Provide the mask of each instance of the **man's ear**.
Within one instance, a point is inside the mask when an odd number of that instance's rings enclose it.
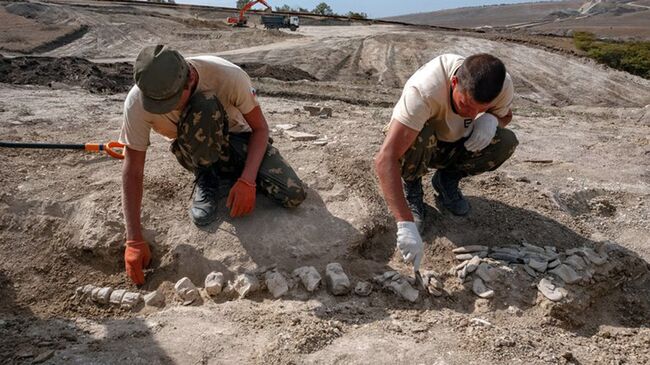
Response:
[[[458,83],[458,77],[454,75],[453,77],[452,75],[451,82],[451,86],[455,88]]]

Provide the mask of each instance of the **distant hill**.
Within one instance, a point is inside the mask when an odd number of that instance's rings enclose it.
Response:
[[[503,32],[522,32],[536,34],[568,35],[575,31],[589,31],[600,37],[627,39],[650,39],[650,1],[646,0],[631,1],[627,0],[600,0],[592,1],[568,0],[562,1],[536,2],[517,4],[469,7],[391,17],[385,19],[417,24],[432,25],[459,28],[490,29]]]

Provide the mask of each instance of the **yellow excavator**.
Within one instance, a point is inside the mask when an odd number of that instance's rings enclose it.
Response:
[[[239,17],[229,17],[226,19],[227,23],[235,27],[245,27],[247,22],[247,18],[245,15],[246,12],[256,4],[260,3],[266,6],[265,12],[271,12],[272,10],[271,6],[264,0],[256,0],[248,3],[242,7],[239,13]]]

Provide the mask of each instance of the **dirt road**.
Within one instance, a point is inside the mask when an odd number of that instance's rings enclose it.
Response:
[[[308,186],[308,199],[295,211],[280,210],[260,195],[254,216],[231,220],[223,206],[218,221],[204,230],[191,225],[188,214],[193,179],[170,157],[168,142],[155,135],[147,155],[142,221],[155,254],[144,288],[132,287],[122,270],[124,231],[120,199],[120,162],[103,156],[73,152],[0,149],[0,294],[0,358],[9,363],[120,363],[145,364],[300,363],[553,364],[650,363],[650,274],[650,82],[585,60],[522,45],[489,41],[464,34],[385,25],[305,26],[296,34],[251,28],[234,30],[219,27],[215,13],[150,9],[145,6],[63,2],[59,3],[0,3],[11,14],[31,12],[33,22],[48,14],[51,27],[88,25],[82,37],[38,55],[53,58],[2,58],[0,92],[0,134],[3,140],[65,142],[105,141],[119,136],[124,98],[130,83],[129,66],[116,61],[133,59],[142,44],[167,41],[186,55],[212,53],[259,71],[254,80],[275,144]],[[382,130],[405,81],[422,64],[444,51],[465,54],[488,51],[503,59],[514,80],[516,91],[512,128],[521,142],[515,154],[499,171],[464,180],[462,187],[474,210],[464,219],[437,209],[430,184],[424,184],[428,210],[424,267],[437,272],[445,288],[441,298],[422,294],[414,304],[376,286],[371,296],[331,296],[324,287],[311,294],[297,286],[277,300],[264,290],[240,301],[206,297],[186,307],[173,295],[173,284],[185,275],[200,287],[209,271],[222,271],[227,278],[271,264],[287,274],[299,266],[312,265],[323,274],[327,263],[340,262],[354,284],[392,269],[409,276],[409,270],[394,251],[394,224],[380,195],[371,162],[383,139]],[[448,271],[457,264],[452,248],[479,243],[493,248],[524,243],[561,250],[579,247],[611,248],[608,270],[580,284],[566,286],[570,294],[566,301],[552,304],[534,288],[541,277],[530,277],[519,264],[500,264],[494,299],[480,299],[472,293],[472,282],[464,282]],[[158,289],[166,295],[166,306],[160,310],[149,307],[126,310],[72,298],[76,287],[87,284],[121,288],[144,293]],[[296,130],[318,135],[326,144],[292,141],[279,125],[294,124]],[[303,106],[332,107],[332,118],[311,117]],[[86,59],[101,61],[99,68]],[[50,41],[38,38],[33,45]]]

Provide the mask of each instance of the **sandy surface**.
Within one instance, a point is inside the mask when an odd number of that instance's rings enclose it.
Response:
[[[89,26],[81,37],[37,55],[51,58],[0,58],[0,134],[3,140],[71,143],[100,142],[117,138],[121,124],[122,103],[130,83],[129,63],[143,44],[168,41],[186,54],[218,54],[251,71],[276,146],[308,185],[308,199],[296,210],[286,212],[259,195],[254,216],[231,220],[222,206],[217,222],[200,230],[187,217],[193,178],[175,163],[165,140],[155,135],[147,155],[143,217],[146,238],[152,243],[154,259],[143,288],[132,287],[122,270],[124,230],[120,199],[120,162],[105,156],[72,151],[0,149],[0,299],[0,358],[5,362],[175,364],[269,363],[586,364],[650,363],[650,274],[650,81],[599,66],[589,61],[520,44],[491,41],[462,34],[383,25],[303,27],[295,34],[250,28],[233,30],[216,25],[217,15],[93,2],[83,5],[42,3],[40,14],[52,14],[50,6],[66,16],[50,21],[51,26]],[[443,52],[466,54],[489,51],[503,59],[516,84],[513,130],[521,142],[515,154],[499,171],[464,180],[462,186],[474,210],[464,219],[437,209],[430,184],[424,184],[428,208],[424,268],[436,271],[444,285],[443,297],[422,294],[413,304],[377,287],[369,297],[331,295],[322,288],[311,294],[297,286],[278,300],[264,290],[240,301],[206,297],[186,307],[173,295],[173,284],[185,275],[200,287],[209,271],[222,271],[227,278],[271,264],[286,274],[303,265],[313,265],[323,274],[327,263],[340,262],[354,284],[388,270],[411,274],[394,251],[394,224],[380,195],[371,162],[383,139],[382,129],[406,79],[424,62]],[[531,278],[520,265],[501,265],[493,299],[478,299],[468,283],[447,272],[457,264],[451,249],[476,243],[492,247],[519,244],[523,241],[538,246],[601,248],[606,243],[620,247],[594,281],[568,286],[568,300],[551,304],[534,287],[539,278]],[[166,307],[126,310],[72,298],[76,287],[86,284],[122,288],[144,293],[157,289],[166,294]],[[327,145],[291,141],[278,124],[295,124],[297,130],[327,138]],[[332,118],[311,117],[302,107],[315,105],[333,108]],[[51,41],[46,37],[32,41],[35,47]],[[194,16],[194,26],[182,19]]]

